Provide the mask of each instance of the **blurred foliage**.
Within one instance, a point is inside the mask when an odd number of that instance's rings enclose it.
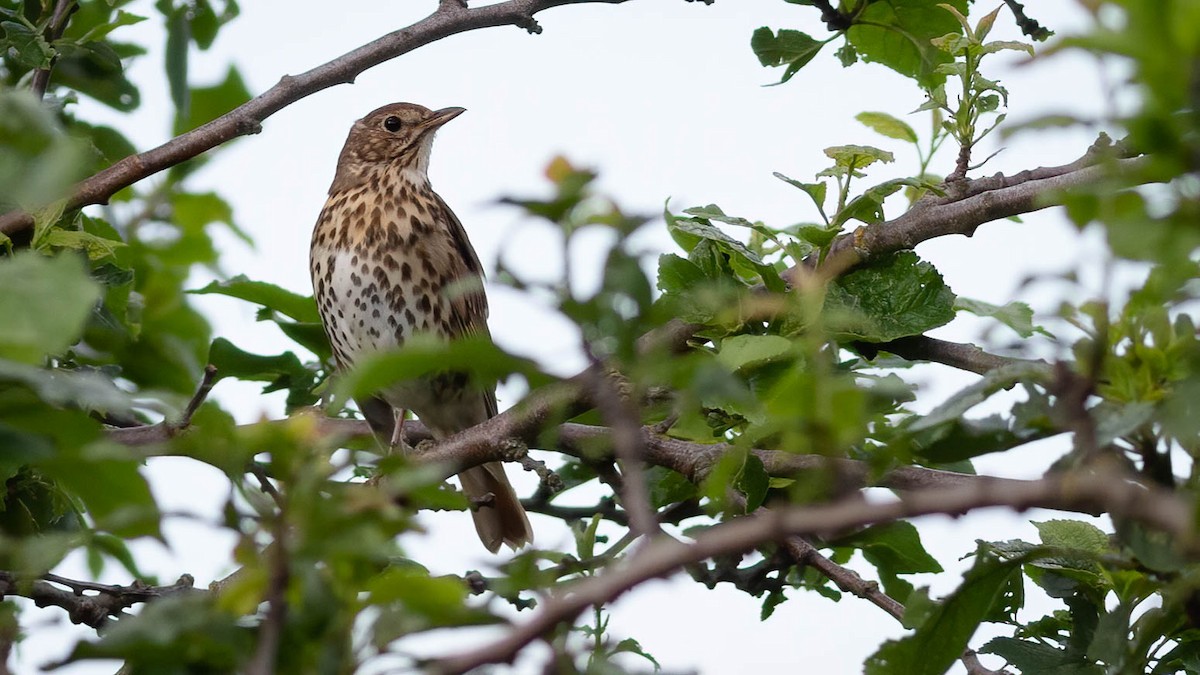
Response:
[[[534,389],[555,381],[539,364],[477,339],[447,344],[416,341],[333,382],[330,355],[311,297],[225,271],[213,236],[220,228],[251,245],[225,198],[193,187],[191,177],[218,149],[120,191],[106,207],[63,210],[70,185],[140,150],[118,130],[83,118],[82,98],[125,114],[153,95],[171,108],[162,125],[178,134],[202,125],[250,99],[235,63],[217,83],[192,82],[189,57],[212,46],[240,10],[234,1],[0,0],[0,214],[18,208],[34,216],[35,226],[0,240],[0,570],[29,583],[78,551],[96,578],[110,568],[150,585],[129,541],[160,537],[163,518],[141,468],[164,454],[217,468],[229,487],[219,527],[237,537],[229,562],[240,570],[208,592],[174,593],[145,604],[74,647],[67,660],[121,659],[130,673],[244,671],[259,649],[265,623],[279,622],[278,673],[352,672],[362,666],[418,668],[404,638],[425,631],[505,622],[552,591],[585,581],[625,559],[632,543],[602,446],[586,446],[551,462],[564,488],[533,497],[540,510],[563,509],[575,550],[521,550],[491,575],[440,576],[405,555],[397,537],[414,529],[418,509],[467,510],[466,499],[443,484],[441,470],[328,435],[310,408],[353,417],[345,402],[395,380],[452,368],[487,384],[514,378]],[[1088,32],[1055,38],[1040,53],[1084,52],[1119,62],[1132,76],[1119,86],[1136,104],[1101,121],[1125,139],[1097,147],[1097,162],[1132,151],[1148,157],[1134,168],[1064,194],[1066,215],[1081,228],[1102,228],[1114,258],[1146,265],[1147,282],[1122,299],[1071,297],[1054,316],[1039,316],[1020,298],[999,305],[955,295],[931,261],[901,250],[830,279],[811,272],[852,227],[876,226],[953,191],[954,179],[981,162],[968,151],[992,131],[1019,132],[1003,120],[1009,93],[989,72],[996,51],[1035,52],[1025,42],[987,39],[1002,29],[1045,41],[1052,33],[1014,2],[992,10],[965,0],[785,0],[825,26],[828,37],[763,26],[749,40],[762,66],[783,68],[780,83],[803,86],[804,67],[833,41],[841,64],[880,63],[925,93],[930,133],[919,133],[893,109],[857,115],[885,148],[857,141],[826,148],[829,166],[806,181],[775,173],[800,200],[794,224],[769,224],[707,204],[662,213],[678,252],[648,260],[639,236],[660,223],[597,192],[595,173],[558,158],[547,166],[545,195],[504,200],[525,216],[554,226],[564,259],[584,241],[603,261],[599,283],[583,283],[566,268],[558,278],[530,280],[501,263],[496,280],[543,300],[576,328],[590,357],[621,373],[643,423],[674,439],[723,450],[697,483],[663,466],[645,471],[650,501],[670,532],[686,537],[766,505],[821,502],[845,496],[835,464],[798,474],[773,475],[756,449],[863,461],[874,476],[905,465],[974,472],[971,461],[1089,425],[1096,447],[1075,447],[1055,461],[1054,471],[1109,461],[1183,495],[1195,493],[1200,436],[1200,358],[1194,317],[1200,237],[1200,8],[1189,0],[1095,0],[1081,4],[1095,19]],[[959,588],[940,600],[915,583],[944,569],[908,522],[883,523],[812,541],[831,561],[877,579],[883,591],[905,605],[906,636],[883,644],[863,666],[870,673],[945,673],[985,622],[1006,632],[976,648],[1020,673],[1200,673],[1200,572],[1174,541],[1118,517],[1110,533],[1074,519],[1036,522],[1039,542],[979,540]],[[962,312],[995,322],[1017,355],[1048,356],[1089,386],[1079,411],[1069,408],[1057,373],[1042,362],[1013,360],[942,402],[923,400],[909,362],[887,356],[888,342],[925,335]],[[762,620],[802,590],[840,601],[843,591],[812,567],[797,566],[771,543],[756,554],[704,561],[687,568],[700,584],[728,583],[762,600]],[[659,666],[599,605],[577,622],[551,631],[549,672],[611,673]],[[184,414],[209,363],[217,378],[254,382],[285,397],[288,419],[241,426],[213,400],[191,411],[190,428],[149,446],[117,444],[110,429],[174,423]],[[213,332],[191,301],[199,294],[250,304],[294,346],[277,354],[256,354]],[[150,53],[129,26],[161,22],[167,91],[155,92],[126,77],[129,63]],[[695,336],[682,354],[645,349],[638,338],[675,319],[695,325]],[[37,608],[7,601],[0,606],[0,641],[38,628]],[[1037,591],[1063,604],[1042,618],[1025,611],[1026,593]],[[1055,116],[1026,123],[1025,129],[1098,123]],[[542,444],[551,449],[565,412],[547,421]],[[593,513],[571,506],[601,491]],[[957,162],[940,152],[947,142],[966,151]],[[900,178],[878,179],[886,165],[904,166]],[[897,164],[893,144],[917,161]],[[599,424],[596,411],[572,419]],[[32,85],[48,75],[41,100]],[[987,403],[991,416],[970,416]]]

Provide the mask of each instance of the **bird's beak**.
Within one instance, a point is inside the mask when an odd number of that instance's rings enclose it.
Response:
[[[467,109],[459,107],[448,107],[435,111],[429,119],[423,125],[430,129],[436,129],[463,113]]]

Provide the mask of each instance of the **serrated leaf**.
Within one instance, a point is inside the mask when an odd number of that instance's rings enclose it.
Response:
[[[978,650],[981,653],[994,654],[1003,658],[1011,665],[1025,674],[1034,675],[1100,675],[1105,672],[1103,667],[1088,662],[1078,657],[1073,657],[1065,651],[1040,642],[1006,637],[995,637]]]
[[[853,172],[867,167],[876,162],[890,163],[894,161],[893,153],[872,146],[858,145],[842,145],[840,146],[832,146],[824,149],[825,155],[834,160],[837,166]]]
[[[945,77],[935,73],[936,66],[953,60],[949,55],[937,49],[932,43],[934,39],[947,34],[960,34],[962,29],[955,17],[927,0],[889,0],[885,2],[868,3],[855,17],[855,23],[846,33],[848,41],[855,47],[859,56],[865,61],[879,63],[905,76],[913,79],[925,90],[943,83]],[[966,12],[967,6],[966,0],[954,0],[949,4],[961,12]]]
[[[932,265],[919,259],[913,251],[901,251],[844,275],[828,287],[824,312],[828,329],[839,337],[872,342],[883,342],[911,335],[917,335],[951,321],[954,316],[953,305],[955,296]]]
[[[1038,530],[1042,543],[1052,546],[1077,550],[1098,555],[1108,552],[1111,548],[1108,535],[1090,523],[1075,520],[1056,519],[1045,521],[1030,521]]]

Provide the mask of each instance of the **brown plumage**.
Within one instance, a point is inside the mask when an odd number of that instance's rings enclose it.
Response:
[[[446,339],[487,333],[487,302],[481,283],[483,270],[460,221],[430,185],[427,172],[434,134],[438,128],[464,111],[459,107],[433,111],[415,104],[399,103],[383,106],[354,123],[341,153],[328,199],[312,233],[310,265],[316,301],[339,368],[347,369],[366,354],[393,349],[415,334],[429,334]],[[377,436],[386,444],[393,438],[397,411],[412,410],[438,439],[478,424],[496,414],[495,392],[472,386],[463,373],[446,373],[411,381],[400,382],[359,403]],[[494,499],[472,512],[478,534],[486,547],[494,552],[504,543],[515,549],[532,541],[530,523],[500,463],[492,463],[462,471],[458,476],[467,495],[477,501],[492,493]]]

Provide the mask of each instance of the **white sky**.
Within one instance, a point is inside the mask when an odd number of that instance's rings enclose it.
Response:
[[[385,102],[404,101],[469,109],[439,134],[431,167],[432,182],[465,224],[486,267],[502,255],[510,265],[544,277],[560,273],[556,232],[495,203],[500,196],[544,194],[543,166],[557,153],[600,172],[599,186],[628,210],[657,214],[668,197],[675,210],[714,202],[733,214],[779,226],[815,219],[806,196],[770,176],[774,170],[805,181],[827,165],[823,147],[851,143],[876,145],[896,152],[897,163],[869,174],[872,183],[915,171],[915,154],[901,143],[877,136],[852,119],[861,110],[879,110],[901,116],[924,102],[911,82],[877,65],[841,68],[829,48],[785,86],[767,87],[781,72],[760,67],[747,43],[756,27],[797,28],[824,37],[814,10],[774,0],[723,0],[712,6],[673,0],[637,0],[621,6],[586,5],[554,9],[541,15],[542,36],[508,26],[455,36],[368,71],[352,86],[339,86],[303,100],[267,120],[260,135],[238,140],[198,176],[193,187],[214,189],[233,202],[237,222],[259,242],[253,251],[222,235],[224,270],[308,293],[307,248],[311,226],[324,201],[338,152],[352,121]],[[679,576],[649,584],[616,604],[610,629],[614,637],[633,636],[668,669],[716,673],[771,665],[824,673],[856,672],[883,639],[903,633],[882,610],[850,596],[838,603],[795,591],[767,623],[757,621],[760,601],[724,588],[711,592]],[[209,52],[192,54],[194,84],[208,84],[236,62],[254,93],[420,18],[435,7],[433,0],[398,3],[346,0],[338,4],[298,2],[248,2]],[[923,244],[918,252],[938,267],[956,293],[1001,304],[1018,296],[1043,312],[1053,311],[1069,288],[1058,282],[1019,287],[1026,276],[1055,274],[1087,265],[1083,278],[1095,289],[1102,252],[1096,236],[1080,238],[1058,213],[1046,212],[984,227],[970,240],[958,237]],[[1106,109],[1094,62],[1066,55],[1020,68],[1008,55],[995,58],[985,72],[1011,89],[1010,121],[1068,110],[1096,118]],[[491,331],[503,348],[534,356],[555,372],[569,375],[583,365],[568,323],[514,293],[491,289]],[[129,8],[152,19],[117,34],[153,46],[131,69],[143,91],[143,108],[127,119],[85,102],[85,115],[119,124],[143,150],[168,139],[171,115],[161,65],[162,23],[147,0]],[[1037,538],[1028,521],[1054,514],[978,514],[957,520],[931,518],[920,522],[927,546],[951,571],[938,578],[914,578],[942,595],[956,587],[975,539]],[[188,571],[203,585],[230,572],[231,536],[195,521],[174,520],[166,528],[171,549],[147,542],[136,546],[140,562],[167,583]],[[164,510],[198,513],[212,523],[225,496],[223,476],[202,464],[161,458],[146,469]],[[411,555],[440,573],[457,573],[491,564],[463,514],[443,514],[425,518],[433,534],[403,540]],[[1012,138],[985,171],[1013,171],[1074,160],[1094,139],[1089,132],[1055,131]],[[247,350],[270,353],[293,348],[272,326],[256,323],[251,305],[206,295],[195,299],[221,334]],[[18,648],[18,673],[64,655],[68,633],[57,611],[29,609],[23,617],[34,636]],[[214,395],[243,422],[282,414],[281,396],[260,397],[257,386],[222,382]],[[1002,458],[979,461],[980,470],[1013,477],[1036,477],[1064,446],[1046,442]],[[938,367],[914,370],[924,386],[920,408],[930,408],[975,377]],[[1027,3],[1035,17],[1063,33],[1083,20],[1074,2]],[[597,239],[574,250],[578,282],[593,283],[602,257]],[[962,319],[934,334],[947,339],[979,340],[984,323]],[[566,531],[534,515],[539,545],[570,546]],[[493,634],[486,631],[421,643],[422,650],[437,653]],[[661,225],[645,242],[650,250],[675,250]],[[111,663],[68,668],[69,673],[111,673]],[[1017,37],[1003,13],[995,38]],[[58,571],[84,577],[82,564],[72,559]],[[515,671],[536,673],[540,660],[523,659]],[[954,155],[947,151],[932,170],[947,173]],[[907,118],[920,134],[927,133],[927,116]],[[518,487],[532,490],[534,479],[517,474]],[[513,402],[513,392],[501,390],[502,406]],[[1009,336],[996,330],[991,336],[1003,345]],[[977,4],[977,14],[1001,3]],[[115,573],[105,581],[128,583]]]

